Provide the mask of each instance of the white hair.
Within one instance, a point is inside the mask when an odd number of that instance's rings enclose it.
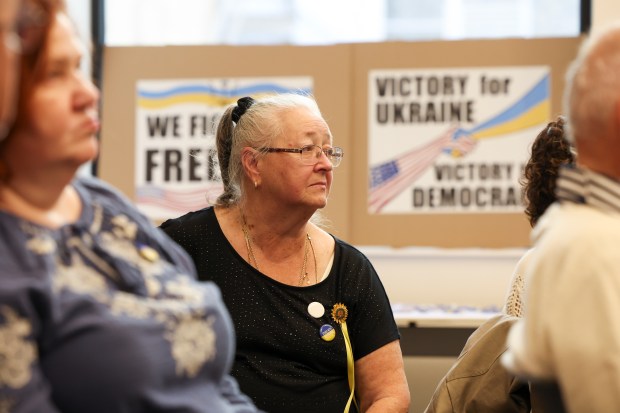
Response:
[[[218,150],[227,146],[229,153],[221,154],[226,160],[220,159],[220,165],[224,183],[224,192],[215,203],[221,205],[230,205],[238,203],[243,195],[243,166],[241,160],[241,151],[243,147],[252,147],[258,150],[269,146],[283,133],[282,118],[282,113],[292,109],[303,108],[320,117],[322,116],[316,101],[310,96],[291,93],[270,95],[256,100],[239,119],[234,127],[230,116],[234,105],[228,108],[221,119],[216,138],[217,142],[226,142],[226,145],[218,145]]]
[[[620,97],[620,22],[616,22],[600,31],[592,34],[582,44],[576,58],[568,68],[565,79],[566,85],[563,98],[564,112],[568,118],[567,138],[572,141],[594,138],[608,128],[612,113]]]

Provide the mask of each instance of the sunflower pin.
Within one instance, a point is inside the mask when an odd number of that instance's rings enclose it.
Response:
[[[348,310],[346,306],[344,304],[340,303],[336,303],[333,307],[331,313],[332,318],[336,323],[340,324],[345,323],[348,316]]]

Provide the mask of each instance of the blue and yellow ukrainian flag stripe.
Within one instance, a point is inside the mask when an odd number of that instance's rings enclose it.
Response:
[[[537,84],[520,99],[504,111],[490,119],[468,130],[461,129],[456,132],[454,138],[457,138],[462,135],[470,135],[475,139],[481,139],[499,136],[538,125],[546,123],[550,117],[549,75],[545,75]]]
[[[175,105],[191,103],[192,104],[203,104],[218,107],[226,106],[235,102],[240,98],[244,96],[252,96],[256,98],[273,93],[287,93],[308,94],[312,93],[310,89],[295,89],[287,88],[277,84],[269,83],[262,83],[240,88],[220,89],[205,85],[186,85],[156,92],[144,90],[138,90],[137,103],[140,108],[151,109],[159,109]]]
[[[547,121],[550,113],[550,104],[549,100],[545,100],[530,109],[518,117],[509,121],[507,121],[501,124],[473,134],[473,138],[480,139],[507,134],[538,125]]]

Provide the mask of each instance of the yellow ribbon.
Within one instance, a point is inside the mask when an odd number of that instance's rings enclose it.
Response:
[[[347,328],[346,319],[348,315],[348,310],[344,304],[337,303],[333,306],[332,313],[332,317],[336,323],[340,324],[345,344],[347,359],[348,382],[350,390],[350,395],[344,410],[344,413],[348,413],[352,402],[354,403],[358,411],[360,411],[356,400],[354,396],[355,390],[354,361],[351,343]]]
[[[347,361],[348,381],[349,387],[351,392],[347,403],[345,407],[344,413],[348,413],[351,405],[352,400],[354,402],[358,411],[359,411],[359,407],[357,406],[357,402],[354,396],[355,387],[354,366],[354,362],[351,343],[348,333],[346,322],[341,322],[341,328],[344,338],[347,356]]]

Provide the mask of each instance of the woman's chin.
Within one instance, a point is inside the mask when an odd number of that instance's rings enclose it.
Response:
[[[98,155],[99,151],[99,142],[98,140],[94,135],[89,143],[89,149],[86,150],[86,152],[90,152],[86,155],[89,156],[89,160],[93,160]]]
[[[96,141],[94,144],[88,145],[91,147],[87,147],[82,151],[75,156],[74,160],[77,167],[79,167],[94,160],[98,154],[98,144]]]
[[[325,198],[321,200],[317,200],[313,205],[316,209],[322,209],[326,207],[327,205],[327,199]]]

